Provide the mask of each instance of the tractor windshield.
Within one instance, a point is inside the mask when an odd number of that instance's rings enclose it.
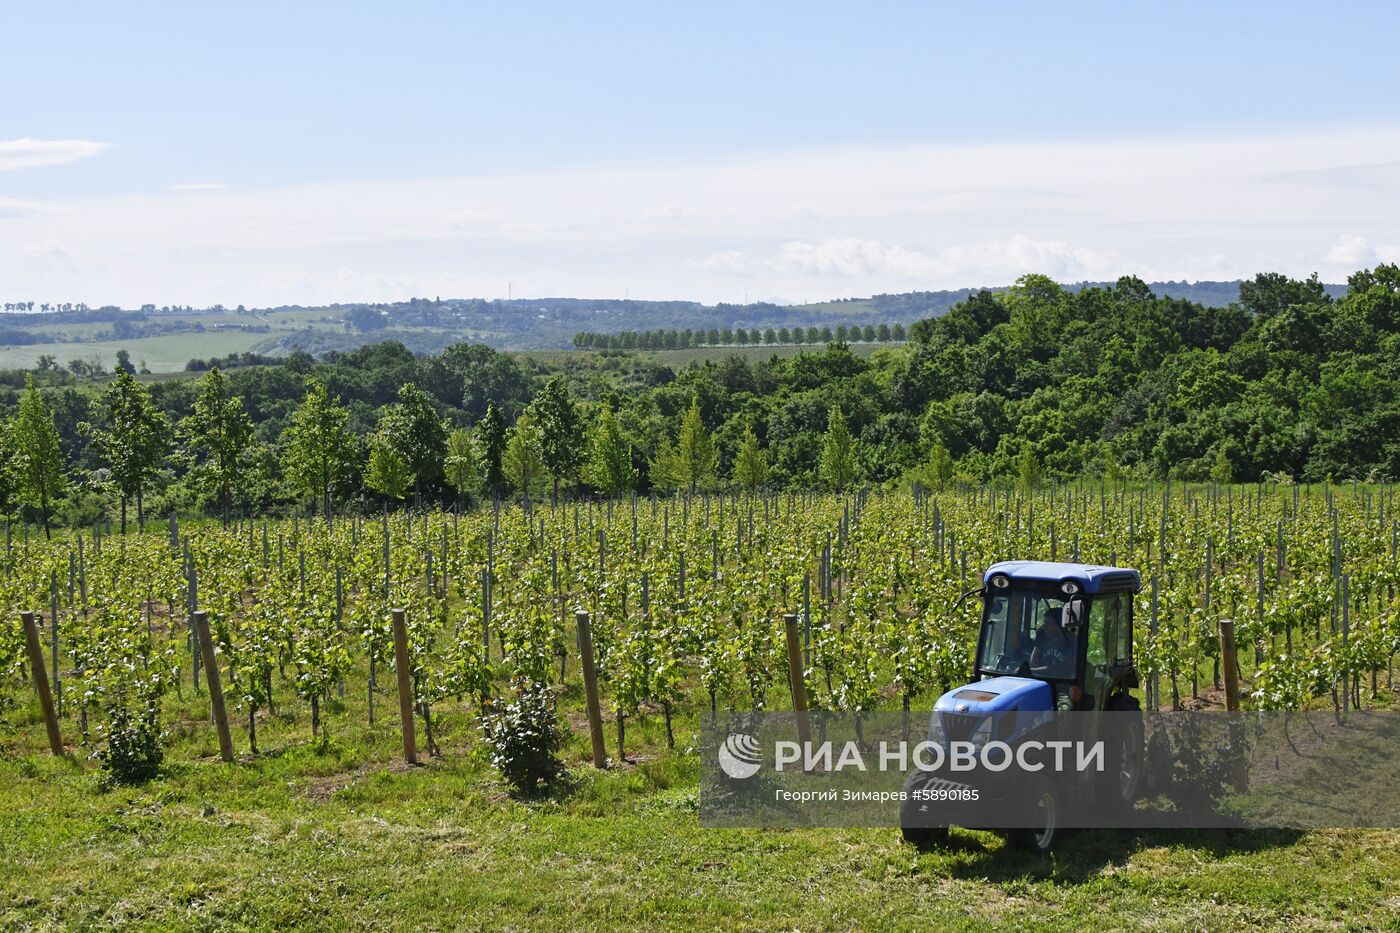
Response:
[[[1077,678],[1078,642],[1083,616],[1083,600],[1065,600],[1057,593],[1045,590],[1016,588],[988,595],[984,604],[984,613],[978,657],[980,673],[999,675],[1026,676],[1050,680],[1072,680]]]

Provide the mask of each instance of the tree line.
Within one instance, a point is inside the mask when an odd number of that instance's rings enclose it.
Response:
[[[1223,309],[1157,296],[1137,278],[1071,291],[1041,276],[1027,276],[1009,290],[976,293],[947,313],[912,325],[907,343],[866,360],[838,341],[784,358],[747,359],[738,353],[674,368],[638,353],[574,354],[547,360],[464,343],[422,357],[391,341],[315,358],[305,353],[184,378],[149,380],[132,373],[81,375],[57,368],[0,372],[0,419],[5,423],[3,512],[76,525],[123,512],[284,512],[297,508],[372,508],[403,500],[445,505],[474,496],[567,496],[737,485],[787,488],[850,484],[1037,484],[1084,476],[1249,482],[1394,481],[1400,472],[1400,268],[1384,265],[1352,275],[1346,296],[1334,299],[1319,282],[1266,274],[1242,285],[1238,301]]]
[[[581,331],[574,336],[574,346],[581,349],[616,350],[641,350],[682,349],[697,347],[734,347],[770,345],[817,345],[835,342],[904,342],[907,336],[903,323],[896,323],[852,325],[763,328],[656,329],[639,331],[630,330],[608,333]]]
[[[623,433],[611,408],[603,406],[590,418],[559,375],[549,380],[509,427],[493,402],[476,428],[455,427],[441,417],[430,396],[412,382],[403,383],[372,434],[360,438],[349,429],[350,412],[315,375],[306,377],[304,396],[273,444],[260,444],[243,399],[231,392],[228,378],[215,368],[199,379],[192,413],[175,423],[154,404],[149,388],[124,371],[106,385],[95,407],[100,421],[79,427],[91,439],[99,468],[76,477],[62,450],[55,416],[31,375],[13,418],[0,425],[0,517],[27,508],[50,534],[53,507],[77,482],[105,490],[119,502],[120,530],[125,534],[130,507],[144,527],[146,493],[163,472],[179,469],[227,521],[274,462],[282,482],[327,517],[356,492],[389,505],[412,497],[420,504],[425,490],[444,485],[462,503],[480,496],[498,497],[517,492],[527,504],[547,487],[554,502],[563,494],[589,492],[616,497],[637,491],[640,474],[634,462],[639,454]],[[652,485],[691,492],[716,488],[722,481],[718,448],[695,399],[677,422],[675,439],[663,441],[645,466]],[[831,407],[821,458],[821,478],[836,490],[850,485],[858,475],[853,441],[840,408]],[[755,490],[769,483],[768,455],[750,428],[726,478],[738,487]]]

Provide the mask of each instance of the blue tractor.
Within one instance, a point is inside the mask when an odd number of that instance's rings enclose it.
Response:
[[[1074,725],[1112,736],[1110,762],[1103,774],[1073,789],[1075,806],[1131,807],[1141,790],[1143,754],[1141,705],[1131,692],[1140,682],[1133,660],[1133,598],[1140,588],[1140,574],[1133,569],[1072,563],[1018,560],[999,562],[987,569],[980,588],[963,595],[981,598],[982,612],[971,683],[945,693],[937,700],[930,722],[928,741],[935,743],[957,741],[985,742],[997,730],[996,738],[1014,743],[1037,729],[1045,729],[1056,712],[1078,711]],[[1028,825],[1009,832],[1013,839],[1043,853],[1052,848],[1061,834],[1059,816],[1069,803],[1065,784],[1022,774],[999,789],[1003,799],[983,799],[982,806],[1025,814]],[[949,782],[916,770],[908,776],[900,822],[906,841],[925,847],[946,835],[948,822],[962,822],[969,810],[943,808],[920,792],[921,782]]]

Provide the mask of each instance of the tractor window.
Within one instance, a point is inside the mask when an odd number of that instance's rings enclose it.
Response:
[[[1067,606],[1063,600],[1034,591],[1013,590],[991,596],[987,599],[980,648],[981,671],[985,673],[1043,677],[1049,679],[1069,679],[1075,677],[1077,623],[1080,619],[1077,602]]]
[[[1087,659],[1090,666],[1105,668],[1117,661],[1131,660],[1131,646],[1128,642],[1129,625],[1128,614],[1128,601],[1121,593],[1095,597],[1090,608]]]

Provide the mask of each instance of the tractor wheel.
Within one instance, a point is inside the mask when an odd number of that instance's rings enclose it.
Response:
[[[1119,694],[1110,698],[1105,707],[1106,711],[1118,714],[1114,718],[1119,739],[1113,752],[1112,777],[1104,788],[1107,801],[1119,812],[1130,810],[1141,795],[1144,787],[1144,773],[1145,759],[1144,732],[1139,701],[1130,695]]]
[[[930,827],[903,825],[901,831],[904,842],[921,851],[927,851],[945,842],[949,836],[949,831],[947,827]]]
[[[901,802],[900,813],[901,832],[905,842],[921,850],[926,850],[940,844],[948,838],[949,832],[947,825],[938,825],[937,818],[929,802],[913,799],[913,792],[923,787],[925,779],[918,770],[910,773],[904,785],[905,799]]]
[[[1059,803],[1056,788],[1049,779],[1042,777],[1033,782],[1029,802],[1031,806],[1032,822],[1030,826],[1009,832],[1010,840],[1039,854],[1047,854],[1054,848],[1063,832],[1059,825]]]

